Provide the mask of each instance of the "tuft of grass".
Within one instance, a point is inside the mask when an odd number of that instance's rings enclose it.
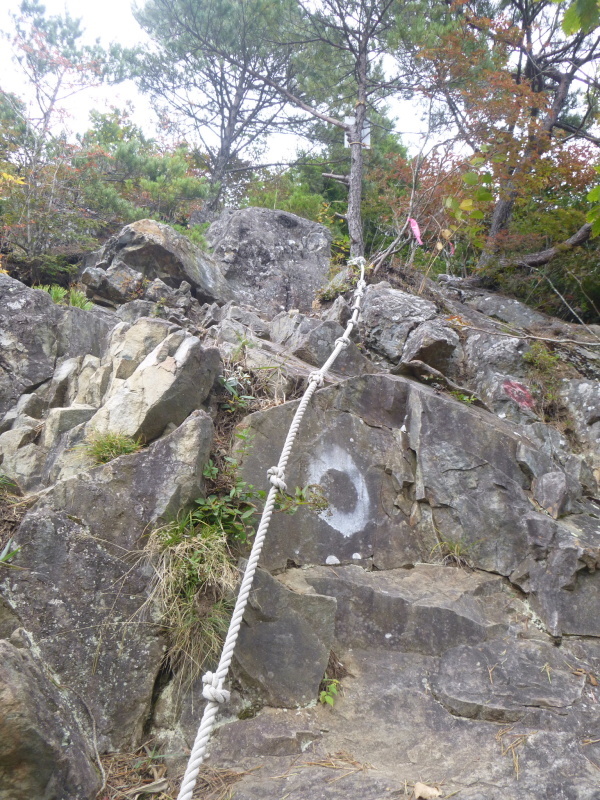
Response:
[[[62,304],[64,301],[67,294],[67,289],[58,285],[55,284],[51,285],[41,285],[34,287],[49,294],[52,301],[56,304]]]
[[[85,310],[89,310],[93,308],[94,304],[90,301],[86,297],[85,293],[72,287],[69,291],[69,306],[81,308]]]
[[[523,356],[523,360],[527,365],[528,379],[531,385],[536,401],[537,411],[545,422],[550,422],[560,416],[561,406],[559,391],[561,375],[561,360],[559,356],[552,353],[544,343],[537,341],[531,344],[528,350]]]
[[[447,566],[452,564],[462,567],[472,567],[471,550],[470,545],[462,539],[454,540],[442,540],[431,549],[430,558],[435,558],[437,563]]]
[[[81,446],[87,454],[93,461],[97,465],[106,463],[122,455],[134,453],[140,450],[142,446],[142,442],[126,435],[113,432],[102,433],[95,431],[91,431],[88,435],[85,441]]]
[[[162,623],[168,632],[169,644],[167,656],[180,681],[188,685],[199,676],[206,665],[216,662],[228,627],[233,606],[232,595],[237,582],[237,574],[226,533],[218,524],[209,524],[204,520],[201,508],[181,516],[176,520],[153,531],[149,538],[148,549],[155,557],[155,585],[153,595],[158,602],[162,613]]]

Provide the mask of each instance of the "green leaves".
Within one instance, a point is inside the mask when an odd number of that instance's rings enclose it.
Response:
[[[470,186],[474,186],[478,185],[480,181],[480,177],[477,173],[473,172],[468,172],[462,176],[465,183]],[[483,159],[480,160],[483,161]]]
[[[567,35],[573,35],[581,31],[588,32],[592,30],[600,24],[600,5],[597,0],[575,0],[566,11],[563,18],[562,25],[563,32]]]

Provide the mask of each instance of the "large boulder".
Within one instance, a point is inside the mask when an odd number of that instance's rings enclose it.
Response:
[[[600,530],[596,506],[582,498],[582,487],[550,456],[537,455],[535,442],[489,413],[461,403],[428,388],[391,375],[369,375],[318,391],[304,418],[302,432],[291,453],[286,479],[291,494],[296,486],[319,485],[328,506],[302,507],[293,518],[275,515],[262,554],[262,565],[276,571],[290,564],[372,564],[382,570],[413,566],[418,562],[449,559],[510,577],[532,595],[537,610],[554,634],[600,635],[591,603],[582,608],[586,596],[595,598],[600,584],[595,568],[600,561]],[[258,483],[256,477],[278,462],[280,449],[297,404],[290,403],[250,415],[244,424],[256,443],[251,451],[243,454],[242,471],[247,480]],[[545,515],[534,495],[549,505]]]
[[[122,302],[144,293],[144,288],[157,278],[174,289],[179,289],[183,282],[188,282],[198,300],[205,302],[217,301],[223,303],[233,297],[219,266],[211,256],[196,246],[186,237],[167,225],[146,218],[129,225],[106,243],[103,248],[88,258],[82,280],[88,286],[89,294],[107,298],[116,302]]]
[[[331,235],[325,227],[290,213],[262,208],[248,208],[239,210],[225,210],[207,231],[207,239],[233,290],[236,302],[249,303],[258,309],[274,314],[292,309],[310,310],[317,289],[325,282],[329,268]]]

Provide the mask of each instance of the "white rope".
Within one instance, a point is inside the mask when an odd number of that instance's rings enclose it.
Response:
[[[336,340],[335,347],[327,360],[320,368],[309,375],[307,387],[294,416],[277,466],[271,467],[267,473],[271,485],[244,574],[218,667],[214,673],[208,672],[203,677],[203,695],[208,702],[205,708],[178,796],[178,800],[191,800],[198,775],[214,725],[219,705],[229,701],[229,692],[223,688],[229,669],[253,580],[278,493],[286,490],[285,471],[300,424],[313,394],[324,382],[324,377],[342,350],[348,346],[353,328],[357,325],[361,302],[366,286],[364,278],[365,258],[356,258],[347,263],[360,267],[360,275],[355,292],[352,316],[342,337]]]

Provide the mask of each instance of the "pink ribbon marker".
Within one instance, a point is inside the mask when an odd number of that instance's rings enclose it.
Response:
[[[416,240],[419,245],[424,245],[421,239],[420,230],[418,223],[415,219],[411,218],[407,218],[409,223],[413,234]]]

